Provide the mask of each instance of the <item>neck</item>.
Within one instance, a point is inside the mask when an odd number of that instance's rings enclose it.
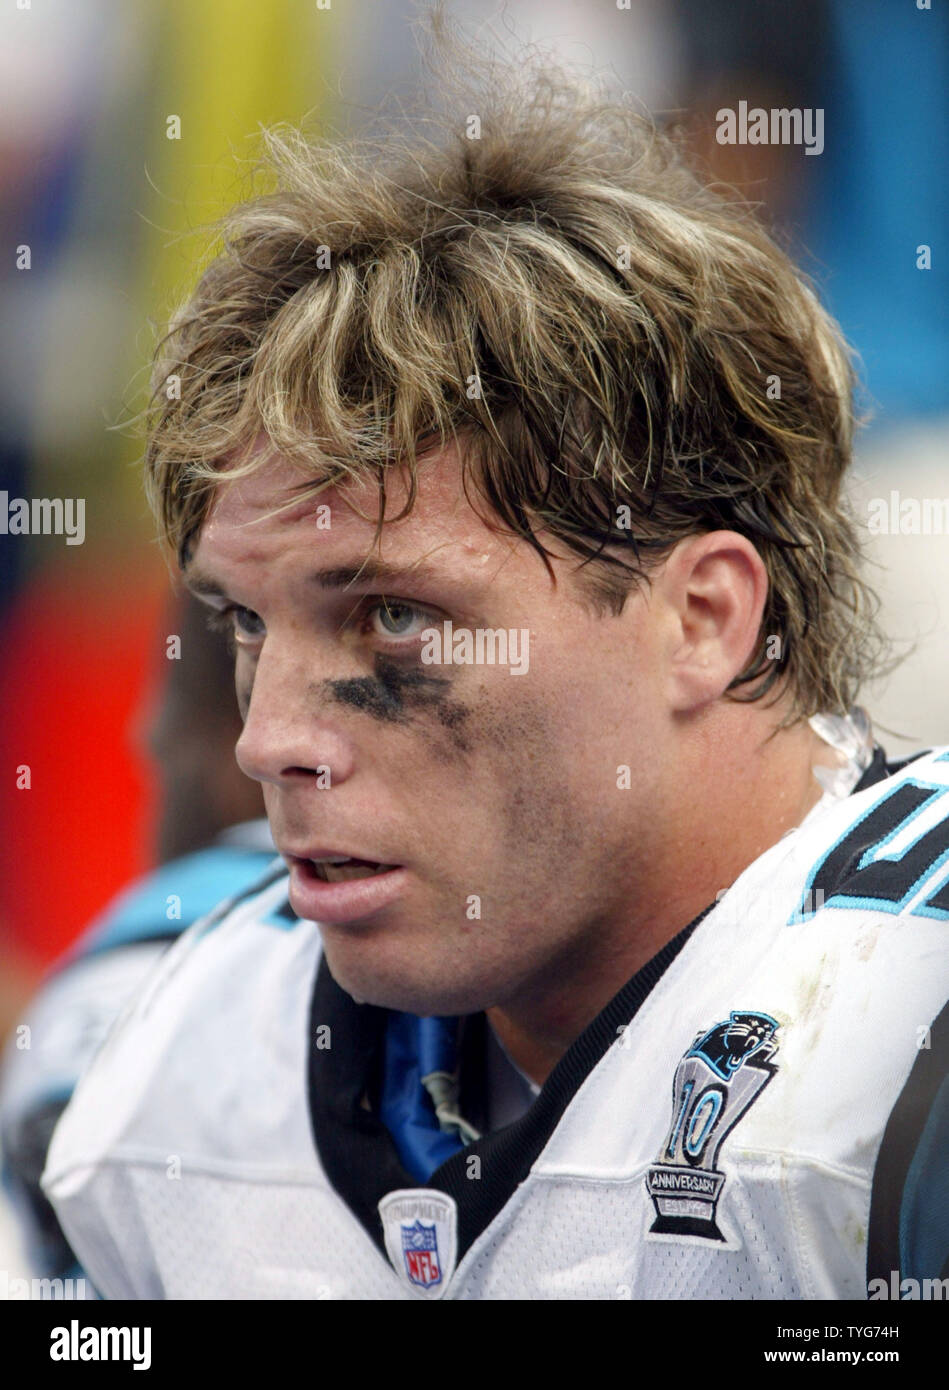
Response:
[[[675,821],[650,842],[645,869],[626,880],[641,885],[632,904],[627,900],[615,919],[588,924],[565,953],[516,997],[486,1011],[492,1028],[516,1064],[536,1083],[542,1085],[568,1048],[627,981],[668,942],[723,893],[750,864],[804,819],[823,794],[813,775],[814,760],[825,746],[805,722],[769,737],[773,723],[762,732],[760,712],[749,706],[729,706],[704,728],[695,728],[666,802],[675,808]],[[751,750],[736,759],[732,749]]]

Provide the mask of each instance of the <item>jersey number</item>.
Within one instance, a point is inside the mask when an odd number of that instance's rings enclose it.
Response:
[[[820,860],[810,875],[802,900],[790,920],[793,924],[809,919],[821,905],[871,909],[898,914],[917,896],[925,883],[949,860],[949,826],[945,817],[910,840],[903,833],[909,825],[949,792],[949,787],[913,781],[902,783],[874,805]],[[913,906],[912,915],[949,919],[949,878],[945,879],[930,893]],[[901,848],[886,850],[899,837]],[[949,760],[948,754],[937,761]]]

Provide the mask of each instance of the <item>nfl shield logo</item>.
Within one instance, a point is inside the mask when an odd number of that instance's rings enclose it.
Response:
[[[399,1189],[387,1194],[379,1202],[379,1212],[384,1232],[386,1252],[394,1272],[413,1299],[439,1300],[447,1293],[454,1273],[457,1253],[457,1208],[453,1198],[440,1191],[431,1189]]]
[[[434,1224],[427,1225],[416,1219],[413,1225],[402,1227],[402,1246],[407,1274],[411,1283],[426,1288],[436,1285],[441,1281],[442,1276],[438,1255],[436,1228]]]

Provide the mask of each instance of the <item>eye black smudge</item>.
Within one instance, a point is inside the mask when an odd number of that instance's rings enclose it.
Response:
[[[413,669],[403,669],[399,664],[381,656],[375,656],[373,676],[325,681],[324,688],[335,702],[348,705],[386,723],[409,723],[422,711],[430,712],[451,735],[452,741],[459,751],[467,751],[469,746],[462,731],[469,712],[465,706],[449,699],[453,682],[448,678]]]
[[[451,684],[448,679],[416,670],[406,671],[390,660],[376,656],[374,664],[375,676],[326,681],[326,685],[336,702],[348,704],[387,722],[391,722],[407,718],[407,706],[432,705],[444,701]]]

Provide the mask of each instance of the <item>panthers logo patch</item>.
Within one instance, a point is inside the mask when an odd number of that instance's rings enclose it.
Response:
[[[672,1121],[656,1163],[647,1170],[646,1187],[657,1213],[649,1235],[690,1237],[715,1242],[726,1242],[716,1219],[717,1207],[726,1178],[715,1164],[723,1142],[778,1069],[772,1060],[779,1046],[774,1036],[780,1024],[768,1014],[750,1011],[733,1011],[727,1019],[698,1034],[677,1066],[673,1084]]]

